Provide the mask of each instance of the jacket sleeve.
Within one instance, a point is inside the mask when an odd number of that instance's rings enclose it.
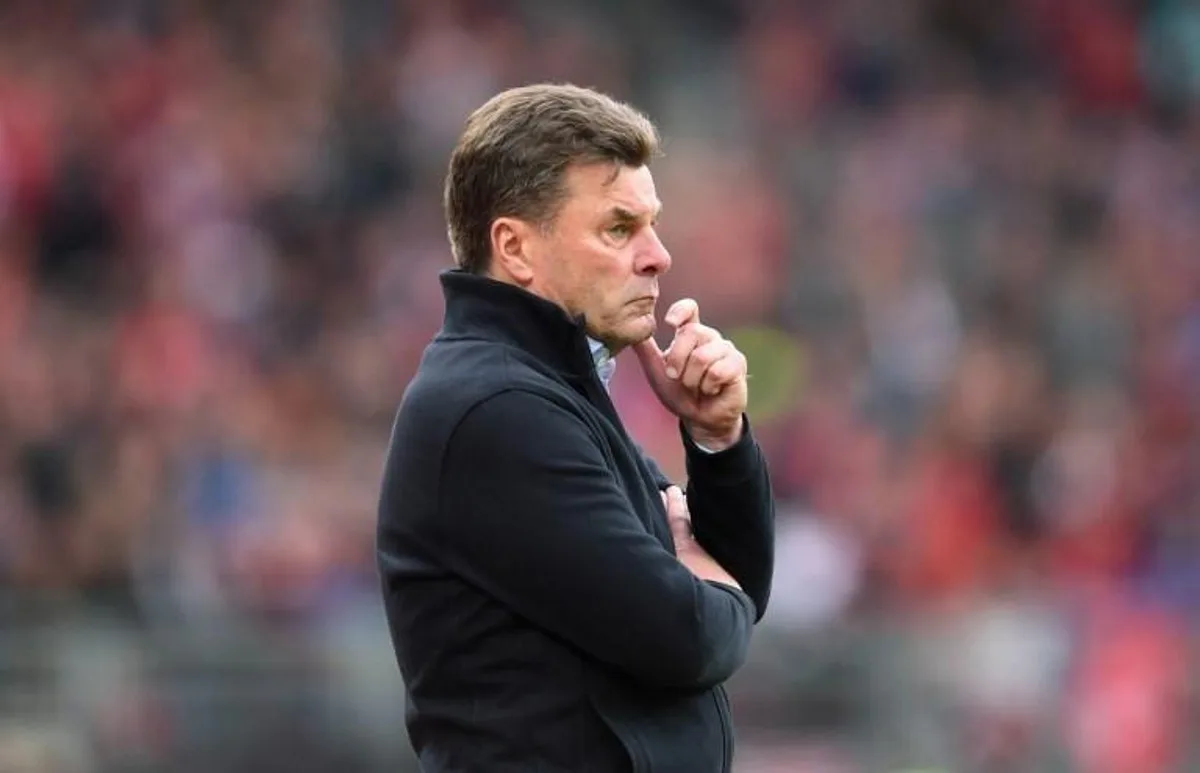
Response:
[[[756,608],[755,623],[765,614],[770,594],[775,555],[774,536],[775,507],[767,465],[746,418],[743,436],[736,445],[716,453],[708,453],[697,447],[681,424],[688,477],[687,500],[696,539],[722,567],[736,579],[753,602]]]
[[[668,488],[677,484],[670,480],[655,460],[648,454],[642,446],[635,444],[638,452],[646,464],[655,480],[657,488],[661,491],[665,491]]]
[[[682,688],[706,688],[728,679],[744,661],[753,625],[755,606],[745,594],[733,588],[697,580],[658,540],[646,531],[608,467],[601,447],[582,419],[543,396],[511,390],[488,399],[472,409],[458,425],[444,454],[440,492],[438,543],[447,567],[494,597],[522,617],[603,662],[645,683]]]

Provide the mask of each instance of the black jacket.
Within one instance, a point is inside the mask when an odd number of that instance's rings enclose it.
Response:
[[[746,591],[697,580],[676,558],[659,491],[669,483],[627,435],[597,375],[583,326],[556,306],[513,286],[451,270],[441,276],[447,307],[444,327],[429,346],[399,408],[386,465],[379,511],[378,561],[392,639],[408,694],[408,730],[426,773],[625,773],[721,773],[730,769],[734,741],[723,683],[744,662],[753,623],[762,616],[769,594],[773,557],[773,507],[767,469],[749,430],[738,446],[707,455],[685,437],[689,504],[697,539]]]

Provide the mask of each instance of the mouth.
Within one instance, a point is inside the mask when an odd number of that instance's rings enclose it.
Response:
[[[645,296],[632,301],[627,305],[632,313],[640,317],[653,317],[655,314],[657,300],[657,296]]]

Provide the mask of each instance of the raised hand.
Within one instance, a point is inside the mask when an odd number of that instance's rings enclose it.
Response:
[[[711,450],[720,450],[736,443],[741,436],[743,416],[748,400],[747,363],[744,355],[715,329],[700,322],[698,303],[691,299],[681,299],[668,308],[664,321],[674,329],[674,338],[664,353],[652,337],[632,347],[653,390],[665,407],[683,421],[694,441]]]

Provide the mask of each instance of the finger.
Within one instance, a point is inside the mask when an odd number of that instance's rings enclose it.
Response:
[[[716,340],[697,346],[692,352],[683,371],[680,380],[685,387],[692,390],[698,390],[709,369],[717,362],[730,353],[731,347],[727,341],[721,340]]]
[[[657,393],[672,379],[667,375],[664,354],[652,336],[647,339],[632,346],[632,347],[645,376]]]
[[[673,303],[664,317],[665,322],[675,328],[679,328],[686,324],[699,322],[699,310],[698,303],[690,298],[684,298]]]
[[[700,343],[699,337],[700,332],[695,325],[688,325],[679,329],[667,350],[663,355],[666,376],[671,379],[678,379],[686,370],[689,358],[694,350]]]
[[[686,519],[682,518],[670,518],[669,522],[672,539],[677,551],[680,550],[690,542],[692,538],[692,534],[690,522]]]
[[[686,518],[690,517],[688,513],[686,498],[681,488],[673,485],[667,488],[665,492],[667,502],[668,514],[673,516]]]
[[[669,521],[672,538],[677,550],[683,549],[694,537],[690,520],[685,518],[671,518]]]
[[[718,394],[724,389],[744,378],[746,374],[746,361],[743,354],[734,350],[716,361],[709,367],[700,383],[699,390],[703,395],[712,396]]]
[[[724,339],[718,330],[698,322],[691,322],[676,329],[672,342],[664,353],[664,356],[669,356],[675,347],[675,341],[685,335],[695,341],[697,345],[705,344],[714,341]]]
[[[678,547],[683,546],[692,539],[692,529],[689,515],[686,504],[686,499],[681,489],[676,486],[671,486],[665,493],[668,503],[668,521],[674,544]]]

